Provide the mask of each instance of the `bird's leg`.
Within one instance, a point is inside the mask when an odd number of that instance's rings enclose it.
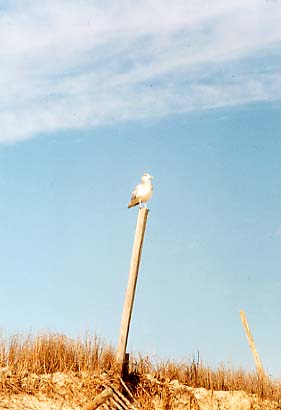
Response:
[[[139,208],[141,209],[142,208],[141,199],[139,199]]]
[[[147,203],[146,202],[144,206],[146,210],[147,207]]]

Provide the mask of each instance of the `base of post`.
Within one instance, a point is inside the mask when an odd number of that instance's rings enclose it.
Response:
[[[128,378],[129,372],[129,360],[130,356],[129,353],[125,353],[125,357],[122,365],[121,376],[121,377],[125,382]]]

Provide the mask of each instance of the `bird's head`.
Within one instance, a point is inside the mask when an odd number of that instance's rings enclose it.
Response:
[[[146,173],[142,176],[142,182],[146,183],[149,182],[151,183],[152,182],[152,178],[153,178],[150,174]]]

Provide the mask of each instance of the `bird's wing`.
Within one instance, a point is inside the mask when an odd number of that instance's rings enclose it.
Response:
[[[138,204],[139,202],[138,197],[137,199],[137,194],[139,185],[138,184],[132,193],[131,199],[129,205],[128,203],[128,208],[132,207]]]
[[[137,185],[132,193],[131,197],[131,201],[135,199],[136,199],[137,195],[137,190],[138,186]]]

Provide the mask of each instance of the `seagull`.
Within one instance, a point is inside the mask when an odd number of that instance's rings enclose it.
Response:
[[[150,174],[146,173],[142,176],[141,181],[141,183],[137,185],[132,193],[132,195],[129,205],[128,203],[128,208],[135,207],[138,203],[140,208],[142,207],[142,203],[145,202],[145,204],[151,197],[153,192],[152,179],[153,178]],[[146,203],[145,205],[146,208]]]

